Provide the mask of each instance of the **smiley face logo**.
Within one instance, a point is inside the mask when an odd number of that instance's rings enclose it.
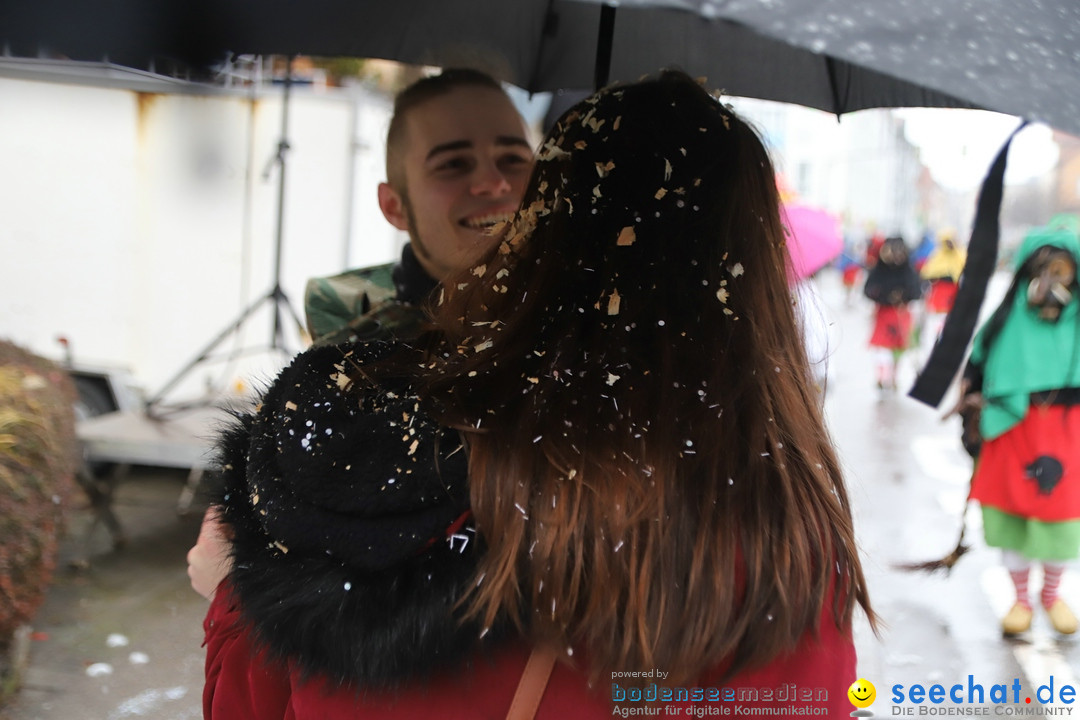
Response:
[[[865,708],[871,705],[876,698],[876,689],[872,683],[861,678],[852,683],[848,690],[848,697],[850,702],[857,708]]]

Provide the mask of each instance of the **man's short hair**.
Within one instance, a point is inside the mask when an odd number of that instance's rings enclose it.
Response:
[[[408,113],[417,106],[432,99],[446,94],[459,87],[483,87],[492,89],[505,94],[502,85],[490,75],[478,70],[466,68],[451,68],[443,70],[440,74],[420,79],[403,89],[396,97],[387,136],[386,149],[386,170],[388,183],[399,193],[405,193],[404,163],[402,157],[405,151],[405,126]]]

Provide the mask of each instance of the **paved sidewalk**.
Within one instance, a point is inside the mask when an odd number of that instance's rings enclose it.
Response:
[[[187,517],[177,515],[177,501],[187,476],[184,471],[137,467],[118,485],[115,508],[129,540],[124,548],[113,552],[106,528],[99,526],[86,543],[86,531],[92,518],[88,510],[76,509],[70,515],[69,530],[61,549],[60,561],[49,594],[34,620],[29,669],[22,690],[8,706],[0,709],[0,720],[121,720],[127,718],[152,718],[156,720],[188,720],[201,718],[201,694],[203,670],[202,621],[208,602],[191,590],[186,573],[185,554],[197,536],[204,503],[196,501]],[[74,570],[71,561],[87,556],[89,568]]]

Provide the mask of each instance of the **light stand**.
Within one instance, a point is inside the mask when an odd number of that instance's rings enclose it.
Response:
[[[302,336],[305,331],[301,319],[290,303],[281,285],[281,275],[283,240],[283,225],[285,198],[286,152],[290,149],[288,141],[288,116],[290,92],[292,81],[292,56],[287,59],[282,102],[282,127],[276,155],[272,163],[277,163],[279,170],[278,197],[275,240],[274,283],[272,289],[245,309],[236,320],[212,340],[200,353],[165,384],[146,404],[147,415],[153,416],[155,407],[161,403],[165,395],[171,390],[194,368],[209,358],[213,350],[232,334],[238,332],[250,316],[266,303],[271,303],[273,308],[273,320],[271,342],[268,349],[287,353],[283,334],[282,309],[287,310]]]

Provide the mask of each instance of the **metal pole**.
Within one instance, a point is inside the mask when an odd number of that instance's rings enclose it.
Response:
[[[277,220],[275,243],[274,283],[272,292],[275,296],[273,314],[272,349],[284,349],[283,336],[280,307],[276,299],[282,295],[281,284],[280,285],[283,244],[283,224],[285,200],[286,153],[289,149],[288,138],[288,115],[290,91],[292,82],[291,73],[293,59],[291,55],[287,59],[282,100],[282,125],[277,157],[279,169]]]

